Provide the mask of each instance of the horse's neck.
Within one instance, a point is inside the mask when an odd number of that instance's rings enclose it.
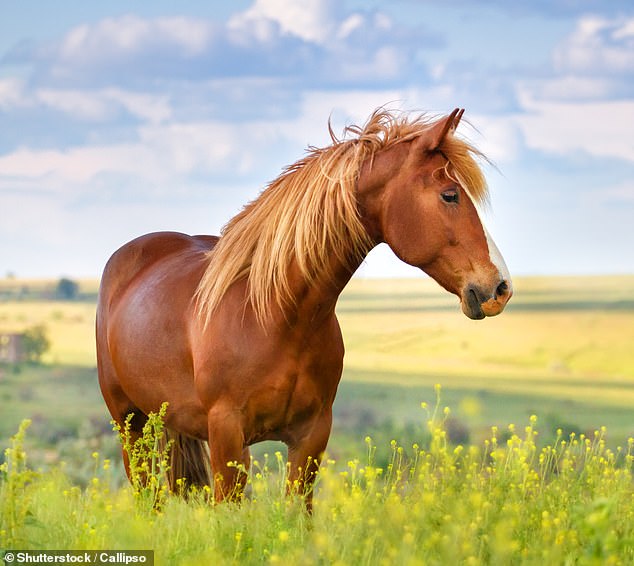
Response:
[[[286,307],[285,318],[292,320],[316,320],[324,316],[330,316],[334,310],[339,296],[360,264],[363,258],[346,265],[342,264],[333,252],[330,268],[331,276],[319,275],[309,280],[300,274],[296,266],[291,266],[289,281],[292,294],[295,299],[295,303]]]
[[[289,271],[289,281],[292,296],[296,298],[294,306],[289,304],[287,314],[292,319],[312,319],[323,314],[327,316],[333,313],[339,296],[365,258],[366,253],[360,258],[354,250],[350,249],[343,252],[331,250],[328,257],[327,274],[319,274],[315,277],[310,279],[302,275],[298,267],[292,262]],[[361,221],[370,238],[369,249],[384,241],[379,226],[380,209],[377,213],[379,205],[369,202],[368,195],[362,194],[359,199],[359,206],[362,211]]]

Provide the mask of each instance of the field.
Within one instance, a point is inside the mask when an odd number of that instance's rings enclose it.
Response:
[[[443,402],[453,407],[470,430],[481,431],[492,425],[517,422],[536,412],[556,427],[565,422],[584,431],[602,424],[608,426],[612,439],[621,443],[634,432],[634,422],[631,411],[634,398],[634,277],[586,277],[582,278],[529,278],[516,281],[516,293],[504,314],[493,319],[472,321],[458,313],[457,299],[439,291],[433,281],[354,281],[341,300],[339,311],[347,348],[344,384],[348,383],[356,398],[357,385],[386,399],[376,404],[395,415],[414,420],[417,411],[416,400],[429,400],[435,383],[443,385]]]
[[[527,278],[515,281],[516,293],[504,315],[483,321],[470,321],[461,314],[456,300],[428,280],[353,280],[342,296],[338,312],[346,343],[345,373],[336,399],[333,434],[328,449],[328,461],[316,495],[315,518],[307,520],[296,503],[279,497],[283,482],[277,470],[279,444],[266,443],[253,452],[260,463],[268,453],[270,468],[252,481],[253,500],[238,508],[214,508],[194,497],[188,504],[169,497],[160,513],[141,507],[123,481],[117,443],[97,387],[93,339],[95,282],[82,280],[78,300],[62,302],[50,299],[53,282],[0,280],[0,333],[45,324],[52,344],[41,365],[0,366],[0,441],[6,446],[24,418],[33,420],[24,442],[29,469],[16,462],[1,484],[4,508],[13,508],[11,522],[4,516],[0,528],[0,548],[155,548],[159,564],[242,562],[264,563],[293,560],[309,563],[474,563],[628,563],[634,559],[634,533],[631,528],[632,482],[627,440],[634,434],[634,276],[609,277]],[[436,384],[441,384],[441,404],[435,420],[427,413],[436,401]],[[491,449],[498,441],[501,453]]]

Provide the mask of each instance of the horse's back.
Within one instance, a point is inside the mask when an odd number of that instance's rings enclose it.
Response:
[[[106,265],[102,277],[100,287],[99,306],[100,310],[116,301],[117,295],[125,291],[135,279],[141,276],[148,269],[171,256],[188,252],[206,253],[212,249],[218,240],[217,236],[191,236],[176,232],[157,232],[141,236],[125,244],[112,255]]]

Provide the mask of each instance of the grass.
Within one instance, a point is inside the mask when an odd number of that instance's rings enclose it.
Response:
[[[0,500],[5,511],[0,518],[0,547],[30,549],[154,549],[156,564],[182,565],[207,564],[352,564],[628,564],[634,560],[634,520],[632,464],[633,440],[617,451],[607,449],[601,429],[589,437],[557,435],[556,441],[540,449],[536,444],[537,418],[532,416],[523,428],[507,427],[505,441],[495,428],[481,445],[452,446],[447,440],[446,411],[437,408],[427,416],[427,444],[406,446],[390,442],[390,457],[385,465],[376,464],[374,442],[367,437],[365,458],[340,465],[328,459],[319,475],[313,518],[305,515],[301,500],[283,497],[285,485],[282,460],[255,462],[249,484],[250,498],[241,504],[210,505],[205,490],[192,493],[187,501],[164,493],[157,506],[141,496],[143,488],[109,488],[110,463],[93,454],[93,473],[87,488],[71,484],[62,469],[44,475],[29,468],[23,447],[24,425],[14,439],[0,471]]]

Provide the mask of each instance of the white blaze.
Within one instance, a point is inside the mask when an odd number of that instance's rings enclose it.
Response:
[[[489,257],[492,264],[496,266],[500,275],[501,279],[507,283],[509,291],[512,291],[512,282],[510,276],[510,274],[502,255],[483,223],[482,225],[486,238],[489,251]]]
[[[477,213],[486,238],[489,254],[489,258],[491,262],[498,270],[501,279],[507,283],[509,292],[513,290],[512,283],[509,271],[501,253],[485,226],[477,206],[476,206],[473,198],[467,189],[464,190],[474,204]]]

